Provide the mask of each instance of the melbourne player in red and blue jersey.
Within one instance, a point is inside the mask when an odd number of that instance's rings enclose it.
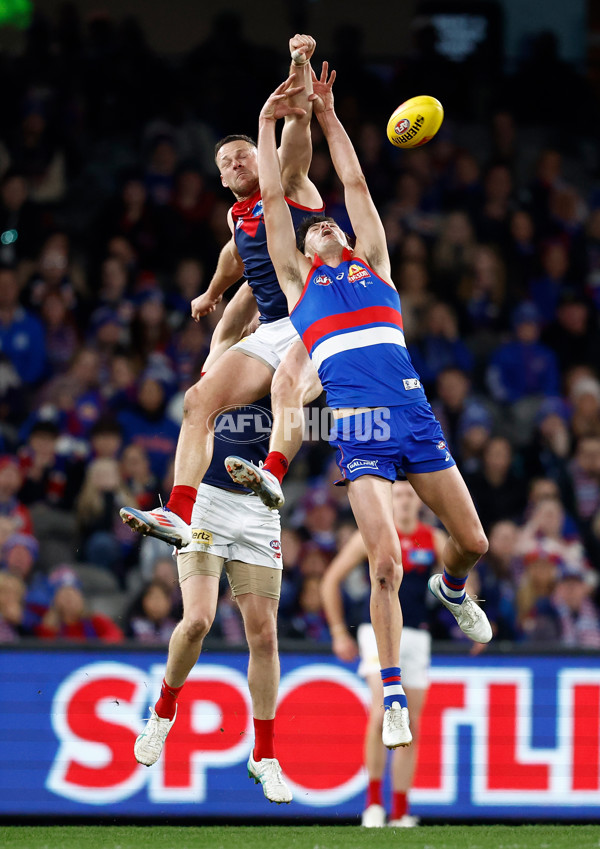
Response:
[[[274,92],[263,107],[259,122],[258,169],[269,251],[293,321],[319,373],[337,424],[330,439],[337,448],[351,506],[368,553],[371,582],[370,612],[377,643],[384,693],[383,743],[390,748],[411,744],[407,705],[398,664],[402,621],[398,592],[402,576],[402,552],[393,521],[392,484],[401,469],[423,501],[439,516],[450,536],[444,551],[444,574],[432,576],[428,585],[436,597],[452,611],[464,632],[478,642],[487,643],[493,634],[486,616],[464,591],[467,575],[487,548],[487,541],[468,490],[445,445],[442,431],[430,408],[406,350],[399,299],[392,280],[384,228],[372,200],[354,148],[334,110],[332,87],[335,76],[324,63],[320,80],[313,79],[312,103],[330,150],[334,168],[344,187],[345,203],[357,240],[352,250],[345,235],[332,219],[320,217],[306,222],[297,251],[295,233],[283,193],[275,137],[276,120],[299,110],[289,99],[297,94],[291,77]]]

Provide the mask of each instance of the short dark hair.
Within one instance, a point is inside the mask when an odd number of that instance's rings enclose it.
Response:
[[[217,142],[215,146],[214,152],[215,162],[218,153],[222,146],[231,142],[236,141],[243,141],[249,143],[252,147],[257,147],[257,143],[250,137],[246,135],[242,134],[230,134],[221,139]]]
[[[335,220],[330,216],[320,214],[316,214],[304,218],[300,224],[296,232],[296,241],[298,249],[304,254],[304,251],[306,236],[309,229],[315,224],[327,221],[336,224]]]

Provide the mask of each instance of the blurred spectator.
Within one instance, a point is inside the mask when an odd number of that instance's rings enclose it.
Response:
[[[563,398],[550,396],[544,399],[539,406],[535,418],[535,429],[531,439],[522,453],[525,473],[529,479],[540,476],[550,478],[560,487],[561,497],[568,501],[570,496],[571,488],[568,463],[572,447],[572,439],[569,425],[571,414],[570,407]]]
[[[123,632],[109,617],[103,614],[89,612],[80,584],[75,573],[67,567],[60,567],[52,572],[49,579],[54,591],[52,602],[41,622],[35,629],[35,635],[45,640],[90,641],[100,641],[106,643],[120,643],[123,639]]]
[[[509,520],[501,520],[492,525],[489,531],[489,550],[476,566],[481,584],[481,594],[485,599],[485,609],[493,629],[495,639],[515,641],[519,638],[517,622],[516,597],[514,579],[514,569],[515,553],[518,536],[518,526]]]
[[[474,249],[472,263],[466,271],[458,287],[456,296],[462,330],[478,339],[484,334],[490,339],[490,332],[496,332],[505,326],[506,320],[506,270],[502,258],[497,249],[490,245],[482,244]],[[491,344],[495,342],[495,337],[491,336]]]
[[[171,617],[171,597],[168,590],[162,582],[154,581],[144,588],[140,596],[136,599],[127,615],[126,636],[138,642],[148,644],[167,644],[178,621]]]
[[[144,177],[144,183],[150,202],[156,206],[162,206],[167,204],[172,200],[178,156],[174,141],[167,135],[158,135],[152,142],[148,157],[148,161]]]
[[[600,616],[598,610],[590,599],[591,586],[578,571],[565,570],[562,574],[554,591],[553,603],[557,613],[560,628],[559,641],[561,645],[573,648],[600,648]]]
[[[107,457],[92,460],[87,467],[83,485],[76,502],[76,512],[82,540],[81,547],[84,560],[112,572],[123,582],[125,546],[124,541],[130,541],[130,535],[124,535],[118,513],[120,508],[132,498],[127,490],[121,477],[117,460]]]
[[[40,316],[45,329],[45,346],[47,354],[49,372],[51,376],[62,373],[66,371],[76,352],[80,341],[75,318],[58,292],[48,292],[40,305]]]
[[[542,341],[556,353],[561,371],[565,371],[575,365],[590,363],[600,363],[600,343],[597,330],[594,326],[595,315],[591,311],[589,302],[573,288],[565,288],[560,293],[553,319],[542,334]]]
[[[541,322],[539,313],[534,304],[523,302],[513,313],[514,336],[512,340],[501,345],[492,356],[487,377],[489,388],[493,398],[499,402],[513,403],[529,396],[558,394],[559,382],[558,364],[554,352],[539,342]]]
[[[23,481],[21,470],[17,458],[9,455],[1,455],[0,460],[0,516],[10,519],[14,532],[26,534],[33,534],[33,527],[30,513],[27,507],[19,501],[17,495],[21,488]]]
[[[576,530],[570,528],[566,512],[561,502],[556,498],[542,498],[532,509],[526,523],[520,529],[517,552],[527,558],[533,552],[542,552],[567,568],[587,574],[590,569],[581,540]]]
[[[336,543],[335,534],[335,526],[337,518],[337,504],[325,489],[312,489],[302,498],[294,515],[293,520],[308,539],[324,550],[333,551]]]
[[[24,599],[23,614],[19,624],[22,634],[32,634],[50,604],[52,597],[52,590],[47,577],[37,566],[39,547],[37,539],[30,535],[16,533],[8,537],[1,550],[2,571],[14,576],[24,583],[26,588]]]
[[[27,506],[40,504],[50,508],[64,511],[72,509],[83,475],[83,465],[82,461],[61,452],[58,439],[60,430],[57,425],[51,422],[38,421],[31,429],[27,441],[19,451],[19,460],[25,478],[18,496]]]
[[[33,385],[37,384],[43,376],[46,368],[46,352],[43,326],[37,318],[19,305],[19,286],[15,271],[8,268],[0,268],[0,349],[8,358],[13,365],[23,383]]]
[[[139,508],[143,510],[149,509],[156,500],[156,494],[159,488],[158,482],[151,469],[147,452],[140,444],[130,444],[124,450],[121,457],[121,474],[125,487]]]
[[[14,170],[9,170],[3,175],[0,187],[0,232],[2,236],[0,243],[0,265],[14,267],[23,259],[32,259],[38,252],[42,236],[42,218],[39,207],[29,201],[29,192],[27,182],[24,175]]]
[[[58,295],[73,317],[80,319],[84,316],[83,306],[85,293],[85,284],[80,272],[79,279],[70,258],[70,239],[66,233],[60,231],[54,233],[46,239],[39,256],[37,267],[28,281],[22,293],[23,304],[29,309],[39,313],[46,297],[51,293]]]
[[[124,437],[127,443],[131,442],[143,447],[147,452],[153,474],[160,480],[165,474],[169,458],[174,455],[179,431],[178,427],[165,413],[167,395],[162,383],[149,375],[141,378],[137,395],[137,402],[132,409],[123,411],[118,415],[118,420],[123,429]]]
[[[424,321],[428,311],[434,301],[433,295],[429,289],[429,279],[426,264],[420,261],[405,260],[395,269],[394,276],[401,298],[402,304],[403,326],[408,342],[414,341],[420,337],[423,331]]]
[[[284,636],[296,639],[301,639],[317,643],[326,644],[330,643],[331,639],[321,600],[321,577],[314,575],[309,575],[303,579],[299,592],[296,612],[292,616],[284,631]]]
[[[465,212],[471,221],[483,202],[483,187],[481,179],[481,170],[477,159],[472,152],[463,149],[456,156],[446,181],[444,205],[449,210],[455,210]]]
[[[411,347],[411,358],[416,370],[426,387],[431,386],[439,372],[443,369],[455,368],[467,373],[471,371],[473,363],[472,355],[464,343],[459,337],[456,317],[451,307],[441,301],[430,305],[423,323],[423,332],[419,341]]]
[[[509,168],[504,163],[493,163],[488,168],[483,180],[483,197],[481,207],[475,212],[475,227],[479,241],[489,243],[502,248],[507,242],[509,229],[510,215],[515,206],[513,177]]]
[[[561,633],[557,610],[551,600],[559,577],[559,563],[556,557],[543,551],[535,550],[525,556],[525,568],[517,587],[518,622],[526,640],[540,642],[556,641]]]
[[[513,461],[513,448],[506,438],[497,436],[490,438],[483,450],[481,471],[466,475],[465,479],[474,501],[483,526],[486,531],[496,522],[504,519],[518,521],[525,506],[525,495],[522,482],[512,469]]]
[[[510,302],[514,303],[515,298],[520,301],[526,299],[529,291],[529,283],[537,275],[539,264],[537,248],[537,239],[534,220],[530,212],[525,209],[515,209],[510,217],[507,244],[504,252],[507,271],[507,289]]]
[[[583,257],[583,275],[585,286],[585,294],[590,298],[597,312],[600,308],[600,206],[589,213],[582,251]]]
[[[116,459],[120,456],[123,445],[123,436],[122,431],[118,423],[113,418],[99,418],[91,428],[89,432],[90,449],[91,449],[90,457],[93,459],[99,459],[103,458]]]
[[[18,576],[5,572],[0,572],[0,643],[12,642],[27,634],[23,625],[26,585]]]
[[[93,230],[97,237],[96,255],[103,255],[110,238],[116,236],[124,236],[131,245],[142,269],[153,268],[157,257],[158,247],[158,224],[155,211],[149,198],[142,174],[134,169],[123,174],[119,194],[109,202],[101,212]]]
[[[472,224],[467,214],[459,210],[448,213],[442,220],[439,234],[436,239],[432,257],[433,285],[439,297],[445,299],[453,297],[462,278],[469,273],[474,264],[477,245]]]
[[[572,406],[571,428],[575,438],[581,438],[585,436],[600,436],[600,381],[595,378],[584,377],[573,382],[569,395]]]
[[[458,368],[451,367],[441,370],[437,376],[436,385],[437,400],[433,401],[432,407],[441,425],[451,452],[460,465],[468,461],[469,468],[464,470],[474,471],[482,449],[492,430],[492,416],[483,405],[471,396],[471,382],[468,376]],[[472,433],[474,428],[481,428],[477,433]]]
[[[541,257],[542,274],[529,282],[529,298],[536,307],[543,325],[549,324],[555,316],[561,293],[571,283],[568,276],[569,262],[569,255],[566,247],[560,240],[556,239],[547,242],[542,248]]]

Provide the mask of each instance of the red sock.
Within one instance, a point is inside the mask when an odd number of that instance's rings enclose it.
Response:
[[[255,762],[265,758],[275,758],[274,749],[274,719],[264,720],[254,718],[255,740],[253,755]]]
[[[391,819],[396,820],[401,819],[408,811],[407,793],[394,791],[392,795],[392,812]]]
[[[371,805],[378,805],[382,806],[382,779],[370,779],[368,783],[367,792],[366,803],[365,807],[367,808]]]
[[[278,480],[281,483],[289,468],[289,464],[287,459],[282,453],[275,451],[270,451],[263,465],[263,468],[271,472]]]
[[[177,688],[169,686],[163,678],[160,696],[155,706],[155,710],[159,717],[172,720],[175,714],[176,708],[176,702],[183,685]]]
[[[190,524],[193,509],[197,493],[197,489],[193,487],[184,485],[175,485],[172,490],[169,500],[166,506],[170,511],[176,514],[188,524]]]

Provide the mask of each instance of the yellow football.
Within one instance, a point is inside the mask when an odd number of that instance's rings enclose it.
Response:
[[[398,106],[388,121],[387,130],[388,139],[394,146],[406,149],[414,148],[423,145],[434,137],[442,124],[444,113],[441,103],[434,97],[424,95],[411,98]]]

